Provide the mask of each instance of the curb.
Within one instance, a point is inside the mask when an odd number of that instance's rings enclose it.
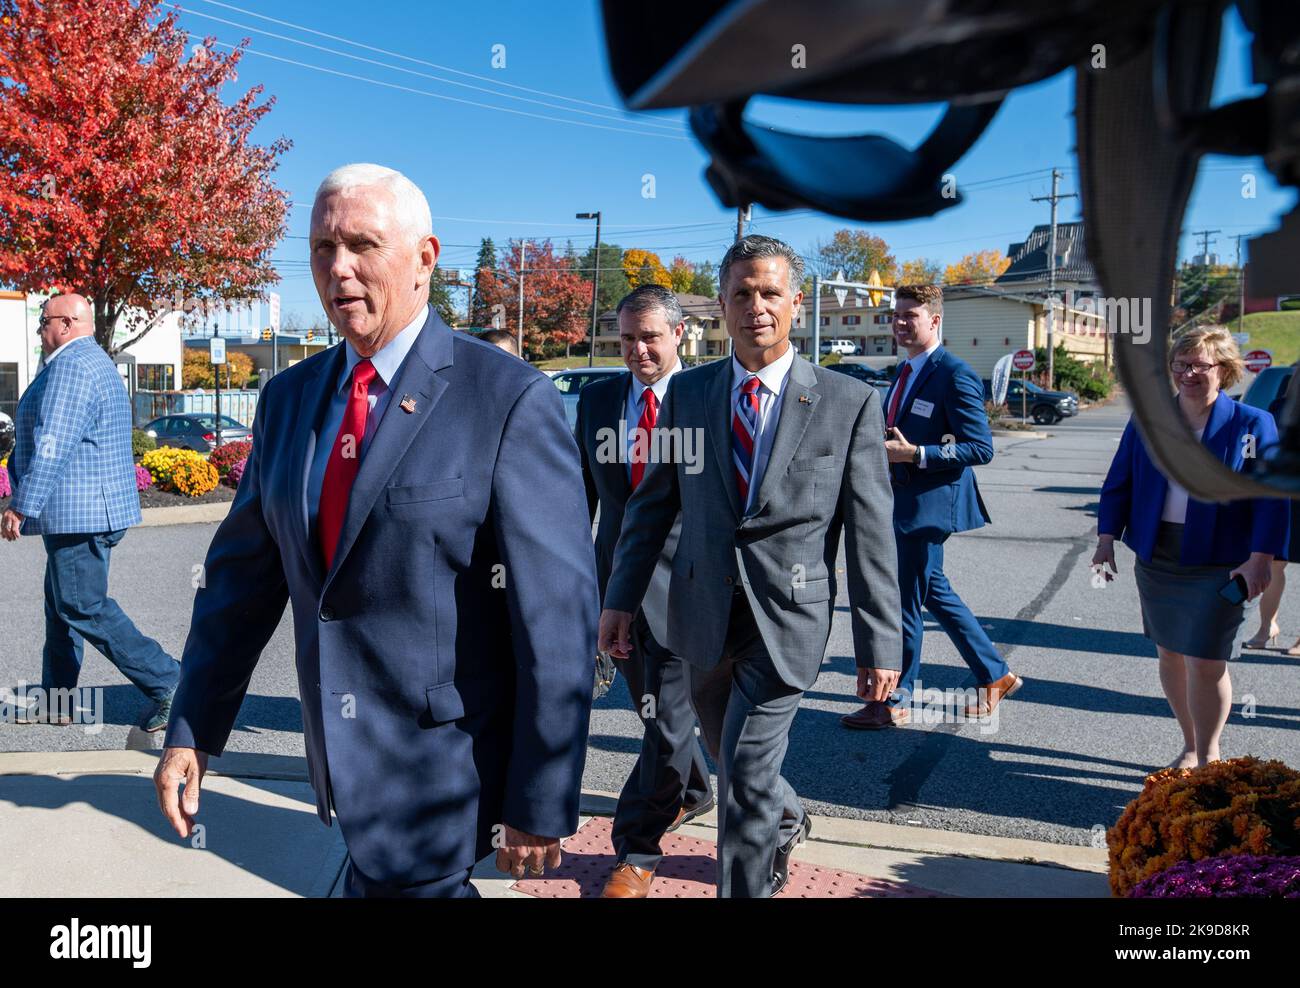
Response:
[[[220,522],[226,517],[233,501],[206,504],[148,508],[141,508],[142,520],[137,527],[147,527],[183,524]]]
[[[1004,437],[1028,439],[1043,439],[1050,438],[1052,434],[1043,432],[1030,430],[1020,430],[996,429],[991,429],[991,434],[996,437]],[[177,510],[175,509],[158,509],[161,510]]]

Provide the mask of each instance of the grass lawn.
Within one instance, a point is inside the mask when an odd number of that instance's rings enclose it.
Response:
[[[587,355],[564,358],[560,357],[532,363],[538,370],[562,370],[584,368],[588,366],[588,360]],[[621,367],[625,366],[621,357],[598,357],[594,359],[594,366],[601,367]]]
[[[1285,312],[1263,312],[1246,314],[1243,321],[1243,331],[1249,334],[1250,342],[1241,348],[1243,352],[1250,349],[1264,349],[1271,352],[1274,365],[1289,365],[1300,359],[1300,311]],[[1229,324],[1229,330],[1236,331],[1236,320]]]

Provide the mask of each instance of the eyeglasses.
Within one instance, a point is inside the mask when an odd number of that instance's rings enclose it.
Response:
[[[76,317],[70,317],[61,315],[57,315],[48,317],[42,315],[38,320],[38,325],[43,330],[51,321],[61,319],[69,326],[72,322],[76,321]]]
[[[1181,375],[1189,371],[1193,372],[1198,375],[1208,374],[1209,371],[1218,366],[1218,363],[1188,363],[1181,361],[1174,361],[1171,365],[1171,369],[1175,375]]]

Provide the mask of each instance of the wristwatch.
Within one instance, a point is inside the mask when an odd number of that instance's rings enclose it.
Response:
[[[922,447],[918,445],[915,449],[912,458],[912,465],[919,466],[921,462]]]

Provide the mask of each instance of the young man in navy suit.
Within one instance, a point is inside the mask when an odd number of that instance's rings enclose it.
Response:
[[[974,615],[953,590],[943,571],[943,545],[952,533],[977,529],[990,521],[970,467],[990,462],[994,452],[986,415],[982,382],[970,366],[941,347],[942,289],[935,285],[900,286],[896,292],[893,334],[908,354],[886,399],[886,446],[894,495],[894,515],[903,629],[903,667],[897,691],[889,701],[872,701],[841,721],[848,728],[877,729],[908,725],[913,694],[920,670],[923,630],[922,608],[928,609],[953,642],[977,679],[977,701],[964,710],[967,717],[987,716],[1002,698],[1018,690],[1023,680],[1011,672]]]

